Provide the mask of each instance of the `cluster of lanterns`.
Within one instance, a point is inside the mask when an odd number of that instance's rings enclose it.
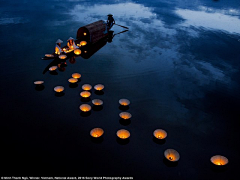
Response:
[[[130,133],[128,130],[124,129],[121,129],[116,132],[117,137],[122,140],[126,140],[130,137]],[[102,128],[95,128],[90,131],[90,135],[94,138],[99,138],[103,135],[104,131]],[[130,113],[126,112],[121,112],[119,115],[121,118],[126,120],[131,118],[132,115]],[[91,106],[86,104],[82,104],[80,107],[80,110],[83,112],[87,112],[91,110]],[[119,101],[120,105],[127,106],[130,104],[130,101],[126,99],[120,99]],[[103,101],[99,99],[96,99],[92,100],[92,103],[97,106],[101,106],[103,103]],[[94,86],[94,89],[97,91],[101,91],[105,88],[104,87],[102,84],[98,84]],[[86,88],[90,90],[92,85],[86,84],[81,87],[85,90],[86,90]],[[89,91],[82,91],[84,92],[88,92]]]
[[[180,155],[176,150],[172,149],[166,149],[164,152],[164,157],[170,162],[176,162],[180,159]],[[219,166],[223,166],[228,164],[228,159],[225,157],[221,155],[215,155],[210,158],[210,160],[214,165]],[[83,91],[79,95],[83,98],[88,98],[91,96],[91,92],[89,91],[93,88],[90,84],[86,84],[82,85],[82,87]],[[154,138],[158,140],[163,140],[167,137],[167,133],[165,130],[161,129],[156,129],[153,133]],[[122,140],[127,140],[130,136],[130,132],[125,129],[121,129],[116,132],[117,137]],[[90,131],[91,138],[100,138],[104,134],[104,130],[101,128],[95,128]],[[76,83],[81,78],[81,74],[77,73],[73,73],[71,78],[68,81],[71,83]],[[79,109],[84,113],[90,112],[92,108],[89,104],[83,104],[79,106]],[[121,119],[125,121],[129,120],[132,116],[131,113],[127,112],[121,112],[119,115]],[[119,101],[120,107],[129,107],[130,103],[131,102],[127,99],[120,99]],[[99,99],[93,99],[91,103],[95,106],[101,106],[103,105],[103,101]],[[63,86],[57,86],[53,88],[56,93],[61,93],[65,90]],[[101,91],[104,89],[104,85],[100,84],[98,84],[94,86],[95,91]],[[42,86],[44,82],[39,80],[40,81],[36,81],[33,83],[37,86],[35,87]],[[48,69],[52,71],[57,70],[57,66],[53,66]]]
[[[174,149],[166,149],[164,152],[164,156],[167,161],[168,159],[168,162],[178,162],[180,158],[180,154]],[[210,158],[211,163],[217,166],[222,166],[227,165],[229,161],[228,160],[227,158],[221,155],[215,155]],[[165,140],[167,136],[167,132],[165,130],[161,129],[156,129],[153,133],[155,140],[157,140],[161,141]],[[86,99],[91,97],[89,96],[91,96],[92,85],[88,84],[81,85],[83,90],[80,94],[81,97]],[[95,139],[101,138],[104,134],[104,130],[101,128],[95,128],[90,131],[90,136]],[[125,129],[121,129],[116,132],[117,137],[121,140],[128,140],[130,136],[130,132]],[[121,99],[119,100],[120,108],[121,110],[125,110],[129,108],[130,102],[128,99]],[[68,79],[68,82],[72,84],[77,83],[80,78],[81,78],[81,74],[77,73],[73,73],[71,78]],[[121,120],[125,121],[129,121],[132,117],[131,113],[124,111],[120,113],[119,114]],[[87,113],[91,111],[92,107],[88,104],[81,104],[79,107],[82,113]],[[99,107],[103,105],[103,101],[100,99],[94,99],[91,101],[94,106]],[[104,85],[100,84],[96,84],[94,88],[96,92],[102,92],[104,88]],[[61,93],[65,90],[63,86],[57,86],[53,88],[56,93]],[[34,84],[38,87],[43,85],[44,81],[35,81]],[[55,72],[58,67],[57,66],[53,66],[49,68],[50,73],[51,72]],[[81,41],[77,46],[82,47],[80,46],[84,46],[88,43],[85,41]],[[74,52],[75,55],[79,55],[81,54],[81,50],[79,49],[75,49]],[[67,55],[59,55],[60,60],[61,59],[66,59]],[[45,57],[54,57],[54,55],[50,54],[45,54]],[[83,35],[87,35],[86,33]]]
[[[80,94],[80,96],[84,99],[82,100],[87,100],[89,99],[91,95],[92,85],[88,84],[83,84],[82,87],[83,91]],[[90,105],[86,104],[81,104],[79,108],[82,112],[83,113],[89,113],[91,111],[92,107]],[[100,99],[94,99],[91,101],[94,106],[97,107],[101,107],[103,105],[103,101]],[[99,91],[99,89],[103,90],[104,86],[105,85],[99,84],[98,84],[94,86],[94,89],[97,91]]]

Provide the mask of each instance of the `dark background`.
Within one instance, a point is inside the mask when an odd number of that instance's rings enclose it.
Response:
[[[239,0],[221,1],[194,0],[190,1],[117,1],[45,1],[22,1],[0,1],[0,47],[2,67],[0,71],[1,117],[1,176],[132,176],[136,179],[237,179],[240,158],[239,151],[239,116],[240,99],[239,92],[240,28],[236,28],[236,23],[240,23],[240,4]],[[112,43],[107,44],[89,59],[77,58],[74,65],[67,60],[66,70],[55,75],[42,72],[52,60],[41,60],[45,53],[53,53],[56,39],[61,38],[65,43],[70,36],[75,37],[79,27],[101,19],[106,20],[107,13],[113,13],[116,23],[129,27],[129,31],[115,36]],[[79,94],[84,83],[94,84],[101,83],[105,85],[104,95],[98,96],[92,91],[91,99],[100,98],[104,101],[103,111],[92,111],[89,117],[81,117],[79,107],[82,103]],[[128,98],[131,102],[128,112],[132,114],[131,124],[125,126],[119,123],[119,105],[117,101],[121,98]],[[177,149],[181,156],[177,167],[169,167],[163,161],[163,152],[169,148]],[[210,157],[219,154],[225,156],[230,160],[226,169],[216,172],[211,168]],[[131,132],[130,143],[122,145],[117,142],[116,131],[123,127]],[[91,129],[99,126],[105,130],[103,143],[92,142],[89,134]],[[165,144],[154,143],[152,132],[158,128],[166,129],[168,135]],[[70,88],[67,81],[75,71],[83,74],[77,88]],[[57,98],[52,88],[62,84],[65,88],[65,95]],[[44,91],[35,91],[34,80],[45,80]],[[114,33],[122,32],[123,28],[113,26]],[[204,23],[212,19],[211,23]]]

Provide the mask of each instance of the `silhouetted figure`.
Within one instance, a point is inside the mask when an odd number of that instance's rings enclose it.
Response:
[[[68,41],[67,45],[70,50],[73,50],[78,48],[75,43],[74,40],[75,39],[71,37],[66,41]]]
[[[111,28],[115,23],[115,21],[112,14],[108,14],[108,18],[107,23],[108,28],[111,29]]]
[[[61,48],[61,43],[63,43],[63,41],[59,39],[56,41],[55,51],[56,52],[54,53],[59,55],[63,52]]]

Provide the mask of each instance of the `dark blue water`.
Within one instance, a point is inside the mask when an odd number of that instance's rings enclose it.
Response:
[[[0,34],[1,69],[0,73],[1,93],[1,161],[3,165],[0,176],[131,176],[138,179],[237,179],[240,159],[239,151],[240,141],[239,125],[240,89],[240,4],[239,0],[223,1],[198,0],[188,1],[125,1],[88,1],[80,0],[22,1],[1,1]],[[56,75],[42,72],[53,60],[41,60],[44,54],[53,52],[56,39],[61,38],[66,45],[66,40],[71,36],[75,38],[78,28],[101,19],[106,20],[108,12],[113,14],[117,24],[129,27],[129,31],[114,36],[112,42],[105,45],[88,59],[77,57],[75,63],[68,61],[64,73],[58,70]],[[81,117],[79,106],[83,103],[80,98],[81,86],[86,83],[93,85],[100,83],[105,85],[104,94],[100,96],[92,92],[91,99],[99,98],[105,103],[101,111],[92,111],[89,117]],[[128,98],[131,102],[129,110],[132,115],[131,123],[123,126],[119,121],[120,110],[118,102],[119,98]],[[163,152],[169,148],[177,149],[181,156],[176,168],[165,165]],[[218,171],[211,169],[210,157],[218,154],[226,156],[230,162],[226,169]],[[116,131],[123,127],[131,132],[130,142],[124,146],[116,141]],[[102,127],[105,132],[103,141],[99,143],[92,142],[89,133],[94,127]],[[154,143],[152,132],[158,128],[164,129],[169,133],[164,144]],[[75,71],[83,74],[77,88],[70,88],[68,80]],[[65,94],[61,97],[56,97],[53,88],[58,85],[65,86]],[[45,80],[43,91],[35,91],[34,80]],[[116,34],[126,29],[114,25],[112,30]]]

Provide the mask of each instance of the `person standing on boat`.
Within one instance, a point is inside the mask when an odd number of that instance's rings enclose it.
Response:
[[[74,50],[78,48],[78,45],[77,47],[74,41],[74,38],[70,37],[67,41],[68,41],[67,46],[68,46],[70,50]]]
[[[61,48],[61,43],[63,43],[63,41],[59,39],[56,41],[55,51],[56,52],[54,53],[59,55],[63,52]]]
[[[112,14],[108,14],[108,18],[107,23],[108,28],[111,29],[111,28],[115,23],[115,21]]]

